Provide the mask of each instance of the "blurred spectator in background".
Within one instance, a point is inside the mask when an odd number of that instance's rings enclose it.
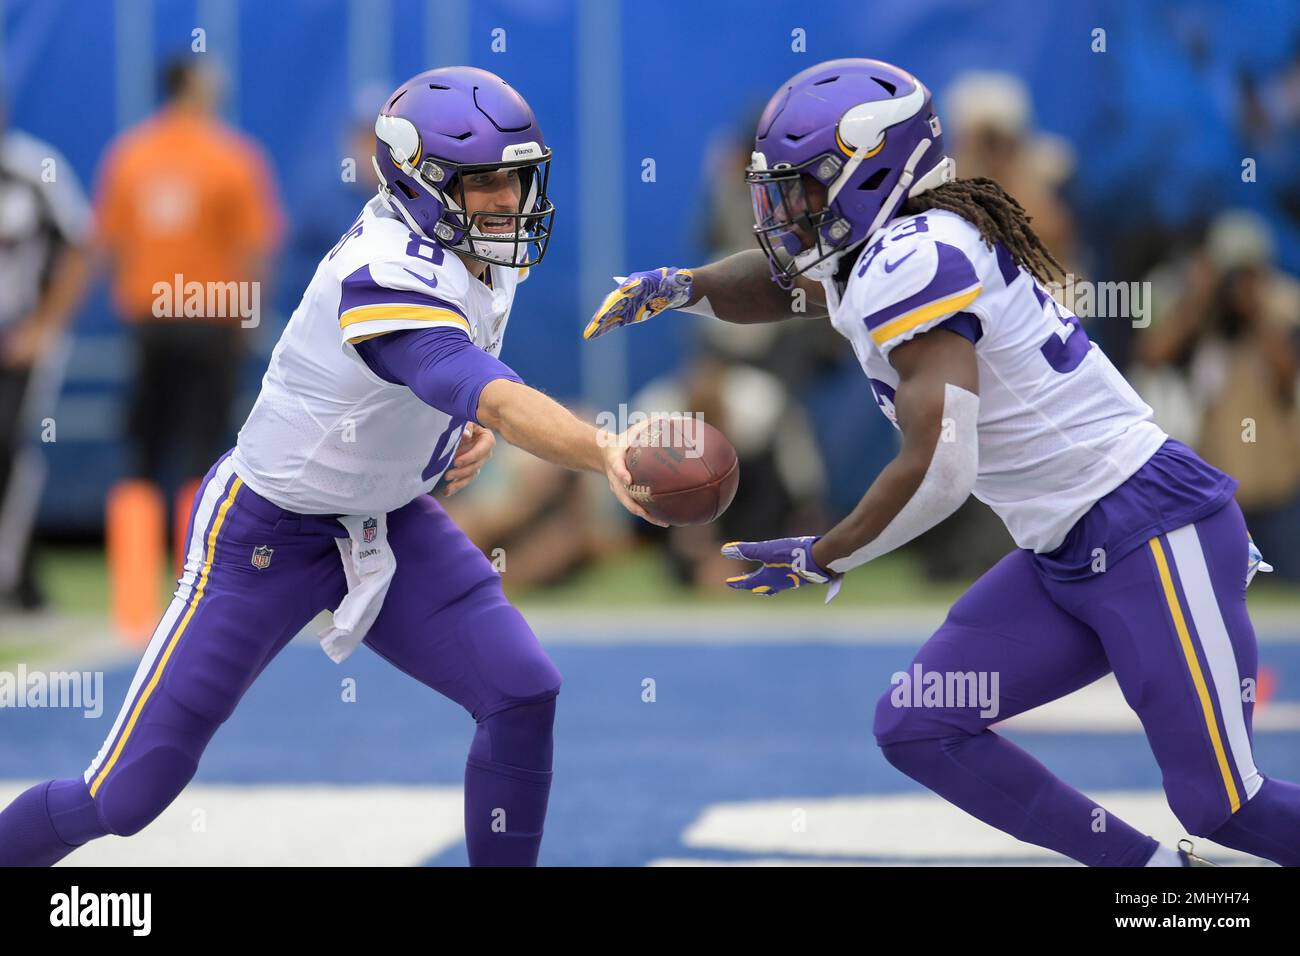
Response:
[[[133,333],[136,359],[127,429],[132,479],[115,485],[107,498],[106,531],[115,620],[120,631],[140,639],[147,636],[159,614],[156,583],[161,572],[166,523],[165,492],[174,492],[173,539],[179,552],[195,488],[202,475],[233,442],[231,415],[245,341],[240,332],[259,325],[268,260],[278,241],[282,217],[263,149],[219,119],[222,79],[219,70],[201,58],[189,57],[168,64],[164,76],[164,104],[155,115],[118,136],[102,165],[96,198],[99,238],[112,270],[114,302]]]
[[[1282,578],[1300,582],[1300,558],[1294,546],[1300,539],[1300,411],[1297,407],[1297,373],[1300,368],[1300,284],[1275,268],[1272,235],[1266,223],[1252,212],[1227,211],[1213,220],[1202,247],[1180,261],[1157,269],[1153,281],[1151,326],[1138,338],[1136,383],[1164,428],[1192,444],[1209,461],[1239,479],[1237,497],[1257,543]]]
[[[531,588],[551,586],[564,582],[575,572],[626,549],[631,540],[630,525],[611,514],[607,506],[608,491],[602,477],[557,468],[506,443],[498,441],[490,463],[478,479],[448,499],[438,490],[434,495],[470,539],[495,565],[508,592],[515,595]],[[579,416],[593,422],[594,412]]]
[[[333,166],[334,173],[314,184],[306,201],[300,204],[292,235],[278,274],[278,283],[292,311],[319,263],[360,214],[361,207],[378,189],[378,180],[371,160],[375,139],[375,121],[392,86],[372,84],[363,87],[353,96],[352,107],[340,136],[340,162]]]
[[[1061,138],[1034,131],[1032,102],[1026,85],[1013,74],[991,71],[971,71],[958,75],[944,92],[943,131],[950,136],[959,177],[968,178],[988,177],[995,180],[1024,207],[1038,236],[1066,270],[1081,274],[1073,217],[1058,193],[1074,169],[1074,149]]]
[[[63,372],[63,331],[85,288],[89,269],[89,206],[71,165],[51,146],[25,134],[5,128],[0,115],[0,601],[31,611],[44,605],[44,596],[38,583],[30,539],[44,478],[44,465],[37,442],[41,419],[52,415]]]
[[[1295,160],[1300,151],[1300,42],[1280,69],[1261,77],[1246,68],[1238,69],[1237,80],[1240,100],[1237,113],[1245,155],[1257,158],[1261,166],[1269,170],[1271,174],[1260,179],[1260,185],[1273,193],[1278,209],[1289,217],[1292,227],[1300,227],[1300,171]]]
[[[96,200],[100,239],[112,262],[114,299],[123,319],[132,324],[139,361],[129,421],[133,474],[161,483],[167,465],[177,466],[182,478],[199,478],[231,443],[229,415],[238,371],[240,316],[187,315],[178,307],[167,310],[177,314],[159,315],[157,283],[198,283],[261,282],[280,233],[281,215],[263,150],[217,117],[223,87],[218,69],[190,57],[170,64],[164,73],[165,103],[156,115],[123,133],[112,145],[102,167]]]

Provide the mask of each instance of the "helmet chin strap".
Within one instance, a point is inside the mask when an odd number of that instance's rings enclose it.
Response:
[[[946,156],[928,172],[916,181],[908,193],[908,197],[914,197],[943,184],[956,179],[956,164],[953,158]]]
[[[801,270],[800,274],[814,280],[819,281],[832,277],[838,269],[842,257],[848,250],[839,250]],[[800,258],[807,257],[812,258],[820,250],[816,246],[796,256],[796,264]]]
[[[897,204],[912,184],[916,166],[933,141],[927,137],[918,143],[909,157],[896,184],[880,207],[876,216],[866,232],[867,237],[873,235],[887,220],[892,214]]]
[[[424,236],[424,230],[418,225],[405,206],[395,194],[393,189],[385,183],[377,161],[372,155],[372,164],[379,180],[378,193],[390,209],[397,213],[414,233]]]

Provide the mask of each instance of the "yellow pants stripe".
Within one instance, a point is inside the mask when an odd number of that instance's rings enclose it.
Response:
[[[1171,571],[1159,538],[1154,536],[1149,542],[1157,567],[1160,579],[1178,637],[1193,680],[1219,768],[1224,783],[1232,813],[1236,813],[1242,804],[1233,778],[1223,741],[1214,712],[1210,694],[1174,586]]]
[[[139,696],[128,720],[109,758],[96,776],[90,787],[90,796],[94,797],[108,774],[115,765],[138,720],[147,701],[156,687],[175,647],[184,633],[205,591],[215,554],[215,544],[229,509],[243,484],[241,479],[236,476],[225,499],[220,506],[208,535],[203,566],[188,607],[162,654],[150,680]]]

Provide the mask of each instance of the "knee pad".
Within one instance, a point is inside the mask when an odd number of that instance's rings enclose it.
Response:
[[[939,708],[900,704],[896,697],[895,689],[891,688],[878,699],[873,724],[873,733],[879,746],[883,748],[889,744],[958,736],[968,736],[979,730],[964,728],[961,714]]]
[[[470,750],[470,759],[541,772],[549,772],[552,768],[555,695],[542,700],[521,704],[498,711],[479,722]]]
[[[873,731],[878,746],[885,750],[888,741],[907,739],[910,735],[907,717],[907,709],[897,707],[892,699],[893,693],[892,687],[878,699],[874,712]]]
[[[95,789],[94,798],[101,821],[112,834],[127,836],[136,833],[157,817],[180,793],[193,777],[206,744],[218,726],[216,722],[204,719],[185,707],[163,688],[159,687],[102,783]]]
[[[482,611],[473,621],[473,650],[481,683],[478,700],[474,709],[475,716],[488,715],[523,702],[552,698],[559,693],[562,682],[561,675],[520,613],[504,600]]]
[[[121,836],[133,835],[150,823],[179,795],[197,770],[197,760],[189,753],[176,747],[158,745],[135,757],[129,764],[113,768],[95,795],[95,799],[100,818],[109,832]]]
[[[1232,815],[1221,786],[1216,793],[1212,788],[1207,794],[1205,788],[1174,780],[1166,780],[1165,787],[1166,800],[1171,810],[1190,836],[1208,837],[1226,823]]]
[[[944,741],[937,739],[900,740],[879,743],[881,753],[893,767],[908,776],[915,778],[916,770],[933,762],[937,753],[944,747]]]

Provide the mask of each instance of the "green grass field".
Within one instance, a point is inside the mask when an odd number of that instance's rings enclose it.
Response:
[[[560,585],[512,595],[522,607],[571,608],[606,608],[634,606],[723,606],[733,603],[750,605],[759,598],[726,589],[720,581],[716,590],[707,591],[683,587],[674,581],[666,565],[653,550],[637,550],[580,571]],[[914,558],[906,551],[883,557],[848,576],[835,605],[925,607],[951,604],[967,587],[963,582],[932,582],[923,577]],[[108,606],[109,591],[104,556],[98,548],[54,548],[45,552],[42,568],[52,607],[59,612],[81,615],[103,614]],[[1261,575],[1251,586],[1252,607],[1293,608],[1300,614],[1300,591]],[[803,591],[787,592],[775,599],[783,608],[821,604],[825,595],[821,588],[809,588]],[[169,577],[159,581],[159,593],[165,600],[175,585]]]

